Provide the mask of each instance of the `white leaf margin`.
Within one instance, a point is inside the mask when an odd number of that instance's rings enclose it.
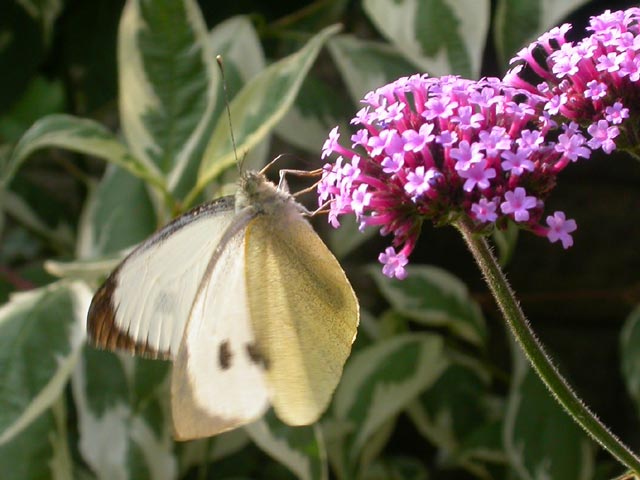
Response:
[[[127,454],[131,442],[135,442],[142,453],[151,478],[155,480],[175,480],[178,475],[177,461],[173,453],[174,444],[170,436],[157,437],[147,423],[132,410],[131,406],[123,401],[111,406],[99,417],[91,411],[86,393],[86,378],[85,363],[81,361],[77,363],[72,376],[72,391],[77,411],[79,432],[79,450],[83,458],[100,480],[139,480],[131,476],[127,468]],[[132,378],[134,366],[133,358],[122,355],[118,355],[128,376]]]
[[[364,0],[363,7],[372,21],[388,39],[397,46],[412,61],[418,66],[434,76],[439,76],[458,72],[453,72],[445,49],[440,49],[435,56],[429,57],[423,53],[422,47],[416,37],[416,26],[415,18],[420,0]],[[471,75],[475,78],[479,74],[490,21],[490,2],[486,0],[438,0],[452,10],[459,22],[458,31],[469,56]]]
[[[57,371],[43,389],[36,395],[18,418],[0,434],[0,445],[4,444],[23,430],[45,410],[51,406],[61,394],[74,368],[78,361],[85,342],[86,335],[85,320],[93,294],[88,286],[82,282],[57,282],[41,289],[14,294],[6,305],[0,308],[0,325],[12,314],[37,303],[46,295],[60,289],[68,289],[72,296],[74,321],[71,325],[69,336],[70,353],[65,357],[60,358]]]
[[[336,417],[340,420],[347,421],[349,412],[359,396],[362,386],[371,380],[381,363],[386,361],[388,357],[403,349],[410,344],[416,343],[421,344],[415,372],[409,377],[400,381],[377,385],[369,402],[366,418],[358,428],[351,453],[352,458],[360,452],[369,438],[389,419],[405,408],[421,392],[432,384],[444,371],[449,363],[444,354],[442,338],[427,334],[403,334],[381,342],[354,354],[347,366],[335,397],[334,405]]]
[[[280,438],[273,435],[266,420],[262,418],[246,426],[245,430],[249,435],[253,442],[261,449],[287,467],[293,472],[302,480],[314,480],[310,459],[290,446],[285,438]],[[326,468],[326,453],[323,442],[319,440],[318,444],[320,448],[320,457],[325,467],[321,479],[325,480],[329,477]],[[321,438],[321,431],[317,426],[313,426],[316,438]]]

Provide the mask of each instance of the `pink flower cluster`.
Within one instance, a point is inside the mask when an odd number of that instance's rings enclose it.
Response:
[[[519,53],[510,63],[517,63],[505,76],[505,83],[539,94],[546,99],[545,110],[555,118],[561,117],[566,121],[572,121],[579,125],[590,137],[587,143],[592,149],[600,148],[608,154],[616,148],[628,148],[637,134],[629,131],[637,122],[624,122],[631,116],[637,116],[639,102],[638,85],[640,78],[640,8],[632,8],[622,11],[607,11],[590,19],[590,35],[577,42],[568,42],[565,37],[572,25],[565,24],[546,33]]]
[[[537,94],[505,85],[497,79],[467,80],[452,76],[433,78],[423,75],[414,75],[394,82],[366,95],[363,101],[366,105],[351,122],[358,127],[349,147],[341,146],[337,127],[333,129],[323,147],[323,158],[337,153],[337,160],[324,166],[322,179],[318,187],[319,203],[330,207],[329,219],[334,227],[339,226],[339,215],[354,214],[362,227],[377,226],[383,235],[393,235],[392,245],[380,257],[385,275],[404,279],[409,255],[415,246],[423,221],[429,220],[438,225],[448,224],[463,216],[472,219],[478,231],[489,232],[494,226],[503,227],[509,220],[554,242],[560,241],[566,249],[574,243],[571,236],[577,225],[560,211],[544,218],[544,201],[555,185],[557,174],[570,162],[591,156],[591,148],[573,123],[560,128],[543,109],[547,99]]]
[[[593,150],[599,149],[608,154],[619,147],[638,155],[640,98],[640,7],[623,11],[607,12],[591,19],[588,37],[576,42],[567,41],[568,24],[552,29],[519,53],[512,61],[515,65],[502,80],[484,79],[476,82],[452,76],[437,78],[420,75],[400,79],[365,95],[365,106],[351,122],[358,127],[349,148],[340,144],[338,129],[333,129],[323,148],[323,158],[335,153],[339,156],[334,164],[325,164],[322,180],[318,187],[319,203],[330,207],[329,221],[337,228],[340,214],[354,214],[362,227],[379,226],[383,235],[393,235],[392,245],[379,257],[386,275],[404,279],[409,255],[415,246],[423,221],[429,220],[438,225],[450,224],[464,216],[472,220],[479,232],[488,233],[493,227],[503,228],[509,220],[568,249],[573,243],[571,233],[576,230],[576,223],[558,211],[544,218],[544,202],[555,185],[557,174],[570,163],[589,158]]]

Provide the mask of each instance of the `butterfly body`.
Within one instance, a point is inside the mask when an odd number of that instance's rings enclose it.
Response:
[[[258,172],[248,172],[241,178],[237,194],[233,197],[224,197],[194,209],[170,223],[136,248],[109,277],[94,297],[88,318],[89,336],[99,347],[124,350],[156,358],[171,358],[174,362],[171,385],[174,429],[179,440],[212,435],[247,423],[259,417],[271,404],[282,420],[292,425],[313,424],[328,405],[355,337],[359,316],[357,300],[340,266],[303,216],[306,211],[286,190],[278,188]]]

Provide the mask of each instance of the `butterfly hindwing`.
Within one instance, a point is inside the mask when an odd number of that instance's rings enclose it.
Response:
[[[264,374],[265,362],[258,348],[250,325],[245,276],[245,260],[243,256],[244,227],[221,248],[218,258],[214,257],[195,298],[184,337],[174,364],[172,379],[172,413],[176,438],[187,439],[209,436],[246,424],[262,415],[268,406],[269,396]]]
[[[193,209],[161,229],[140,245],[119,265],[95,294],[88,316],[87,327],[90,340],[98,347],[114,350],[119,349],[154,358],[170,358],[176,355],[196,293],[210,257],[221,237],[235,217],[234,197],[224,197]]]
[[[265,375],[271,392],[271,402],[278,416],[288,424],[303,425],[315,422],[327,406],[340,378],[344,363],[350,352],[356,333],[359,316],[359,308],[355,295],[338,262],[299,212],[288,207],[283,214],[258,216],[250,222],[246,237],[245,250],[247,287],[250,291],[249,300],[250,316],[256,338],[269,365]]]
[[[354,293],[338,262],[302,215],[303,209],[285,189],[278,188],[258,172],[247,172],[242,176],[236,197],[225,197],[192,210],[160,230],[134,250],[113,272],[94,296],[87,320],[89,338],[97,346],[108,349],[121,349],[151,357],[172,358],[171,399],[175,437],[182,440],[211,436],[246,424],[260,417],[271,404],[279,418],[289,425],[306,425],[315,422],[326,408],[337,385],[356,334],[359,318],[359,307]]]

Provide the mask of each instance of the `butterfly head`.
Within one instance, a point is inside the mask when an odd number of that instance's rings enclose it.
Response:
[[[254,171],[247,171],[240,176],[239,185],[236,195],[236,209],[239,210],[244,208],[250,206],[263,213],[272,213],[276,211],[281,211],[285,204],[295,203],[292,196],[286,190],[278,188],[275,184],[268,180],[262,172]]]

